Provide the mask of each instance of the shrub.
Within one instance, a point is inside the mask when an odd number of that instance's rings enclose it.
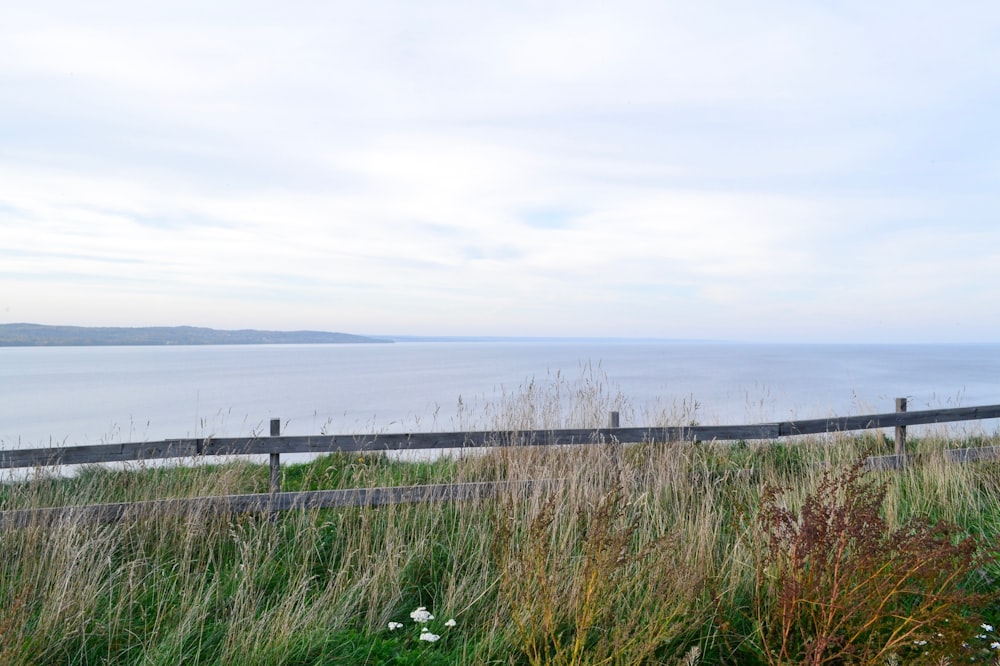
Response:
[[[969,635],[970,621],[964,621],[964,612],[976,601],[960,585],[976,565],[976,548],[971,538],[959,538],[948,524],[915,519],[892,531],[880,513],[887,485],[867,480],[862,461],[838,474],[825,472],[815,492],[807,497],[797,515],[780,503],[778,488],[766,488],[757,520],[759,531],[756,564],[756,592],[753,611],[756,630],[740,647],[766,664],[874,664],[901,657],[929,658],[957,653],[960,642]]]

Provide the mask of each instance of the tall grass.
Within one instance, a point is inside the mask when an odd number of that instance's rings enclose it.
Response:
[[[0,531],[0,664],[616,664],[925,663],[994,658],[980,624],[1000,620],[1000,572],[995,545],[1000,534],[1000,476],[996,464],[947,465],[942,451],[954,443],[944,436],[917,441],[922,462],[901,472],[836,476],[866,454],[886,445],[880,437],[840,437],[778,443],[649,443],[620,449],[611,442],[585,447],[495,449],[487,453],[411,464],[376,455],[330,455],[284,469],[283,487],[289,490],[485,480],[547,480],[531,491],[454,504],[419,504],[222,517],[207,514],[131,515],[113,525],[65,522]],[[0,487],[0,509],[28,508],[101,502],[267,491],[267,468],[231,460],[222,464],[118,470],[88,467],[71,479],[37,475]],[[482,414],[462,416],[464,426],[515,429],[603,425],[610,409],[632,414],[614,389],[592,371],[576,383],[554,376],[484,405]],[[921,545],[915,554],[951,565],[947,579],[903,575],[896,554],[905,535]],[[686,404],[663,416],[663,425],[687,423],[693,410]],[[825,608],[824,646],[817,644],[816,608]],[[837,619],[859,609],[849,620],[873,625],[861,634]],[[409,614],[422,606],[436,618],[420,625]],[[829,594],[840,580],[852,585],[850,594]],[[830,540],[803,540],[822,526]],[[821,561],[830,576],[809,579]],[[857,649],[843,642],[853,635],[864,644]],[[846,568],[862,578],[836,577]],[[963,557],[946,558],[960,543]],[[863,515],[861,528],[846,519]]]

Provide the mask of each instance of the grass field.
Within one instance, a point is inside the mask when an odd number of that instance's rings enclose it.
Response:
[[[910,441],[921,462],[901,472],[866,472],[855,463],[868,453],[886,453],[891,446],[881,435],[786,442],[648,445],[495,450],[487,454],[410,464],[375,455],[334,455],[284,468],[283,490],[515,479],[558,480],[529,494],[447,504],[419,504],[222,517],[199,514],[131,518],[112,525],[61,524],[0,531],[0,664],[894,664],[997,663],[1000,615],[1000,465],[947,465],[942,451],[969,443],[941,435]],[[38,475],[0,487],[0,509],[25,508],[156,498],[267,491],[268,470],[262,465],[231,461],[216,465],[83,470],[71,478]],[[974,443],[996,443],[995,437],[980,437]]]

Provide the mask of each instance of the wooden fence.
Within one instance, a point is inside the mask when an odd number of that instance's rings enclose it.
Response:
[[[490,447],[588,445],[606,443],[624,444],[649,442],[771,440],[787,437],[888,428],[895,429],[895,454],[868,459],[872,468],[901,468],[906,463],[906,427],[910,426],[1000,418],[1000,404],[907,412],[906,398],[898,398],[895,412],[832,418],[722,426],[618,427],[618,412],[611,412],[607,428],[558,429],[522,431],[489,431],[298,436],[281,436],[279,419],[270,420],[270,437],[172,439],[148,442],[7,450],[0,451],[0,469],[219,456],[268,455],[270,459],[270,494],[164,500],[126,504],[0,512],[0,526],[26,525],[33,520],[72,517],[94,520],[117,520],[134,509],[158,511],[190,510],[199,503],[206,511],[234,513],[337,506],[468,499],[492,494],[508,483],[450,484],[435,486],[334,490],[291,493],[280,493],[280,455],[308,453],[412,451],[434,449],[464,449]],[[948,459],[957,463],[1000,458],[1000,446],[947,450]]]

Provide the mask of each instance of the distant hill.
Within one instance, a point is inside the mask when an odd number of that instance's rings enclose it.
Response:
[[[216,345],[263,344],[332,344],[355,343],[391,343],[391,340],[334,332],[306,331],[220,330],[187,326],[167,327],[95,327],[55,326],[21,323],[9,324],[0,324],[0,346],[124,346],[147,345]]]

